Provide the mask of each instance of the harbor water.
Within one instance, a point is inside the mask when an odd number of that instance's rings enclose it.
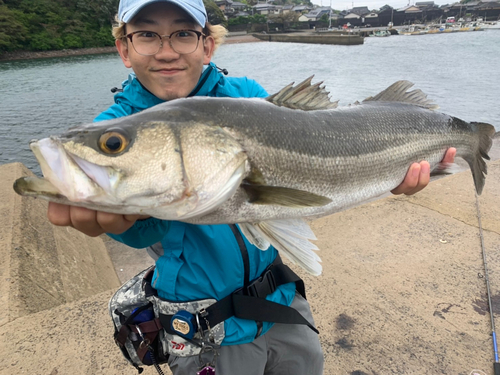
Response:
[[[298,82],[314,74],[313,82],[323,81],[333,100],[340,100],[340,105],[346,105],[376,94],[397,80],[410,80],[440,106],[440,111],[470,121],[490,122],[500,131],[500,32],[490,31],[414,36],[369,37],[362,46],[349,46],[262,42],[222,45],[212,59],[219,67],[227,69],[230,76],[247,76],[260,82],[272,94],[291,82]],[[37,163],[29,148],[29,141],[59,133],[72,126],[92,121],[95,116],[112,104],[113,96],[110,89],[121,85],[128,73],[117,54],[109,54],[33,60],[0,62],[0,163],[21,162],[38,174]]]

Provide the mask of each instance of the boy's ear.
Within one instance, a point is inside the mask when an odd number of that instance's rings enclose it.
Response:
[[[203,48],[204,46],[204,59],[203,64],[205,65],[209,64],[213,55],[215,46],[215,42],[212,36],[208,36],[204,38]]]
[[[115,45],[122,60],[125,66],[125,67],[130,68],[132,67],[129,57],[128,45],[128,41],[125,39],[119,39],[115,40]]]

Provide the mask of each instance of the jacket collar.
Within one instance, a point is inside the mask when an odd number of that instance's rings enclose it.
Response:
[[[128,77],[122,84],[123,91],[115,95],[115,102],[119,104],[125,104],[134,109],[134,113],[138,112],[164,102],[164,100],[158,98],[151,93],[139,82],[134,73],[130,73]],[[218,83],[222,76],[213,63],[210,63],[204,70],[196,87],[189,96],[207,96],[208,93],[211,92]]]

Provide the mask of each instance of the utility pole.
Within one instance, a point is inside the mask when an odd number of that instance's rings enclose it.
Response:
[[[330,31],[331,27],[331,25],[332,21],[331,23],[332,9],[332,1],[330,0],[329,18],[329,24],[328,28]]]

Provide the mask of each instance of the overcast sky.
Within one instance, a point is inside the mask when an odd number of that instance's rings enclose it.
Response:
[[[396,9],[403,7],[409,4],[413,4],[417,1],[425,1],[423,0],[410,0],[410,2],[407,0],[360,0],[356,1],[336,0],[332,0],[331,5],[333,9],[342,10],[351,9],[352,7],[367,6],[370,10],[374,9],[378,9],[383,6],[387,4],[391,6]],[[311,0],[313,4],[321,5],[326,6],[330,6],[330,0]],[[439,1],[434,0],[435,4],[442,5],[454,2],[456,2],[452,0],[448,1]]]

